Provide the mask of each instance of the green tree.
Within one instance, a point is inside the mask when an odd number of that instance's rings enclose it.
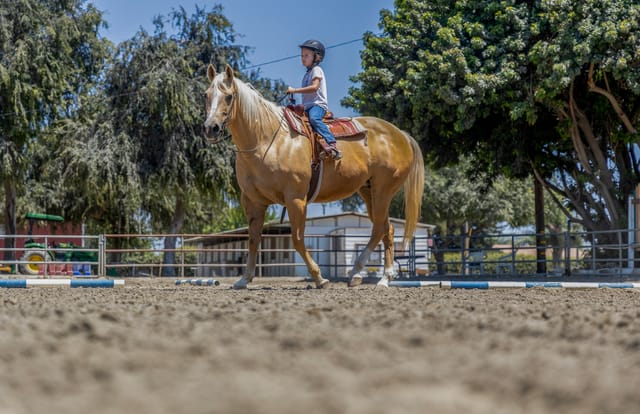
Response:
[[[153,34],[141,30],[131,39],[120,44],[105,76],[104,89],[93,104],[94,112],[88,111],[87,120],[77,119],[80,124],[88,122],[88,126],[72,124],[66,128],[72,141],[60,155],[67,167],[65,179],[68,184],[83,180],[85,175],[77,173],[89,169],[94,171],[88,177],[96,181],[79,183],[79,191],[87,190],[93,194],[83,197],[84,215],[117,224],[117,231],[126,231],[135,226],[145,225],[155,233],[177,234],[186,229],[195,232],[204,231],[202,219],[219,223],[232,218],[230,202],[236,192],[232,178],[233,148],[228,140],[214,145],[207,143],[202,132],[204,120],[203,93],[206,89],[205,69],[210,62],[219,65],[229,64],[236,67],[245,66],[246,48],[235,44],[235,32],[230,22],[222,15],[220,5],[209,10],[198,8],[190,17],[183,8],[171,11],[169,17],[159,16],[154,19]],[[177,239],[169,235],[165,238],[164,275],[171,275]],[[257,72],[247,76],[261,87],[285,88],[282,84],[260,79]],[[101,165],[95,165],[103,157],[110,157]],[[79,203],[74,212],[81,213]]]
[[[82,105],[83,97],[93,89],[93,85],[98,79],[103,62],[108,53],[108,42],[98,37],[98,28],[103,25],[102,13],[84,1],[15,0],[0,3],[0,157],[2,164],[0,172],[4,193],[5,230],[7,234],[16,234],[17,198],[24,189],[21,185],[29,174],[30,164],[27,154],[31,147],[38,144],[43,131],[58,120],[70,116]],[[13,239],[7,239],[7,248],[15,245]]]
[[[425,177],[425,193],[421,216],[424,222],[436,225],[442,233],[458,235],[464,233],[467,226],[473,226],[476,233],[495,233],[502,223],[515,227],[531,224],[533,218],[532,203],[533,194],[527,181],[500,177],[487,186],[484,177],[469,178],[469,171],[473,168],[474,160],[464,157],[458,165],[426,170]],[[392,206],[392,213],[402,208],[401,199],[396,197]]]
[[[173,11],[168,20],[159,15],[154,21],[154,34],[141,30],[133,38],[119,45],[117,57],[106,78],[106,92],[110,99],[111,121],[119,128],[114,132],[123,133],[136,144],[136,162],[141,185],[141,209],[151,215],[151,224],[154,231],[174,234],[182,232],[187,215],[203,194],[215,199],[224,190],[230,188],[230,167],[231,151],[227,145],[218,145],[215,149],[207,143],[202,132],[203,116],[202,94],[206,87],[204,69],[212,57],[218,63],[230,63],[237,67],[244,60],[245,48],[235,45],[235,33],[230,23],[221,13],[221,9],[218,5],[210,11],[198,8],[192,16],[188,16],[183,8]],[[166,237],[164,247],[169,250],[164,257],[164,264],[174,264],[174,255],[170,250],[176,247],[176,237]],[[169,33],[165,27],[170,22],[175,33]],[[173,268],[168,266],[164,273],[171,275]]]
[[[437,0],[433,1],[397,0],[395,12],[381,12],[382,36],[366,35],[362,56],[363,72],[352,78],[361,85],[353,88],[344,103],[364,113],[383,117],[412,132],[428,152],[429,157],[441,165],[456,161],[462,156],[473,155],[477,161],[475,168],[487,173],[489,178],[504,174],[523,177],[532,173],[561,201],[567,199],[584,227],[595,230],[623,227],[626,223],[626,198],[639,179],[636,125],[640,117],[640,5],[634,0],[537,1],[491,0],[474,2]]]

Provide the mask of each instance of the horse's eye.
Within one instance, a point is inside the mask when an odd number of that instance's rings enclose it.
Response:
[[[232,95],[226,95],[225,97],[225,101],[227,105],[230,105],[232,100]]]

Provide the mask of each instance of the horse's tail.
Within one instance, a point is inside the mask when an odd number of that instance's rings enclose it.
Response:
[[[413,150],[413,157],[409,174],[404,184],[405,210],[405,219],[406,221],[404,230],[403,243],[406,248],[413,239],[421,211],[422,201],[424,190],[424,162],[421,150],[415,139],[407,133],[404,132]]]

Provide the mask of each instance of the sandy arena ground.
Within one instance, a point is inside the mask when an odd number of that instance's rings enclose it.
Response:
[[[364,413],[488,413],[640,413],[640,290],[603,289],[585,290],[540,289],[444,290],[437,288],[403,289],[376,289],[372,284],[349,290],[344,283],[334,283],[329,290],[312,290],[308,282],[291,279],[257,279],[248,291],[229,291],[231,279],[216,287],[174,286],[172,280],[127,280],[125,288],[105,289],[32,288],[26,289],[1,289],[0,340],[0,413]]]

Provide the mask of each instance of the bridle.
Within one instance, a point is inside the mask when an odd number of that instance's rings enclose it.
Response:
[[[220,126],[220,130],[227,130],[226,126],[229,119],[235,110],[235,106],[237,94],[237,92],[233,92],[232,94],[226,96],[231,96],[231,100],[227,105],[232,108],[226,115],[222,122]],[[263,155],[263,160],[266,155],[273,144],[278,133],[282,127],[282,121],[286,122],[283,114],[281,114],[281,119],[278,127],[275,131],[265,152]],[[216,139],[211,139],[207,138],[207,140],[210,144],[214,145],[224,141],[229,140],[232,136],[231,134],[227,134],[223,136]],[[260,144],[256,144],[256,146],[250,149],[245,149],[233,148],[232,150],[236,153],[251,153],[255,152],[258,148]],[[290,96],[289,94],[286,94],[280,98],[275,101],[282,102],[286,96]],[[291,96],[290,100],[292,100]]]
[[[235,103],[237,95],[237,92],[234,91],[231,95],[226,95],[231,97],[231,99],[227,104],[232,110],[228,111],[220,125],[220,131],[226,130],[227,123],[230,117],[235,110]],[[231,134],[227,134],[221,137],[219,136],[222,134],[218,134],[218,137],[214,139],[207,138],[207,140],[210,144],[214,145],[229,139],[231,138]],[[240,150],[236,152],[241,152]]]

